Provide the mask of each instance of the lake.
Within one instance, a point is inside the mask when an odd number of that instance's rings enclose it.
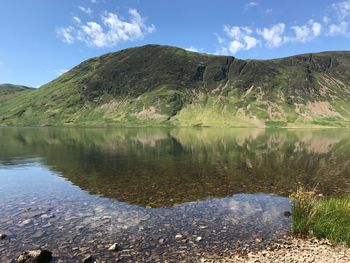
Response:
[[[272,240],[283,238],[290,233],[290,218],[283,213],[290,210],[288,195],[301,186],[324,195],[343,195],[350,192],[350,131],[345,129],[307,130],[267,129],[171,128],[106,129],[86,128],[4,128],[0,129],[0,231],[9,236],[0,241],[0,262],[11,262],[21,251],[41,247],[53,251],[57,262],[81,262],[86,255],[93,255],[108,262],[118,259],[122,262],[191,262],[206,258],[214,258],[237,251],[242,251],[248,246],[259,249]],[[107,247],[117,242],[121,249],[117,252],[110,252]]]

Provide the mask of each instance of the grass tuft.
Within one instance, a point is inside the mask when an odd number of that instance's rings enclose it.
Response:
[[[350,197],[319,197],[313,192],[307,192],[302,189],[298,189],[295,193],[291,195],[292,215],[293,216],[292,223],[293,233],[299,235],[310,235],[319,238],[326,238],[335,243],[342,243],[350,247]]]

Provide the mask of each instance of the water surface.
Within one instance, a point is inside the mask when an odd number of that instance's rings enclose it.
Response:
[[[290,231],[290,219],[283,216],[284,211],[289,210],[288,194],[300,184],[309,189],[317,187],[317,191],[326,195],[343,195],[350,191],[350,139],[348,130],[307,130],[219,129],[210,128],[186,129],[95,129],[55,128],[0,128],[0,197],[1,203],[0,230],[10,236],[0,242],[0,262],[10,261],[20,251],[37,247],[46,247],[54,251],[55,255],[65,261],[79,261],[89,253],[106,260],[118,258],[122,261],[190,261],[203,257],[215,257],[243,247],[248,244],[258,247],[272,239],[280,238]],[[106,248],[117,241],[123,249],[118,253],[111,253]]]

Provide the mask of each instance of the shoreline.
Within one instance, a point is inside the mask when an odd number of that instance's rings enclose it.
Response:
[[[333,245],[328,239],[304,238],[306,239],[293,236],[289,236],[285,240],[274,242],[267,246],[265,249],[256,251],[248,251],[243,255],[238,253],[234,253],[229,256],[225,256],[220,259],[204,259],[199,262],[206,263],[241,263],[245,262],[250,263],[268,263],[273,262],[277,263],[284,262],[315,262],[319,263],[328,262],[346,263],[350,262],[350,249],[342,245]]]
[[[230,251],[226,251],[221,254],[211,254],[208,252],[202,255],[197,254],[198,257],[189,256],[189,257],[184,256],[178,261],[183,263],[190,262],[213,263],[255,263],[306,262],[329,263],[327,262],[346,263],[350,262],[350,248],[344,246],[339,244],[335,245],[326,239],[308,238],[297,237],[293,235],[288,235],[282,240],[271,241],[262,247],[254,246],[251,247],[246,244],[242,243],[240,248]],[[39,262],[54,262],[63,263],[57,250],[51,251],[43,249],[28,251],[22,251],[20,255],[31,254],[38,255],[42,253],[49,253],[53,260]],[[101,263],[105,263],[110,261],[101,258],[99,254],[90,253],[86,249],[83,254],[84,258],[82,262]],[[115,244],[108,249],[115,255],[115,259],[122,262],[127,259],[120,256],[126,251],[119,250],[118,245]],[[160,261],[169,262],[174,262],[169,258],[165,257]],[[116,246],[116,248],[111,247]]]

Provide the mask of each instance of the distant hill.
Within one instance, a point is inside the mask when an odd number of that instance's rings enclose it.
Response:
[[[20,85],[17,85],[5,83],[6,84],[0,84],[0,93],[10,93],[22,91],[30,89],[32,89],[32,88]]]
[[[87,60],[51,82],[35,90],[27,90],[11,95],[5,100],[0,100],[0,124],[9,125],[47,125],[140,126],[163,125],[196,126],[263,127],[267,126],[290,127],[327,126],[350,127],[350,52],[327,52],[315,54],[306,54],[271,60],[242,60],[229,56],[219,56],[197,53],[170,46],[146,45],[146,46],[131,48]]]
[[[12,97],[16,94],[20,92],[31,90],[32,90],[32,88],[24,86],[18,85],[9,84],[5,83],[7,84],[0,84],[0,108],[3,103],[1,102],[6,100]],[[1,119],[1,114],[0,116],[0,121]],[[0,123],[1,125],[1,120]]]

